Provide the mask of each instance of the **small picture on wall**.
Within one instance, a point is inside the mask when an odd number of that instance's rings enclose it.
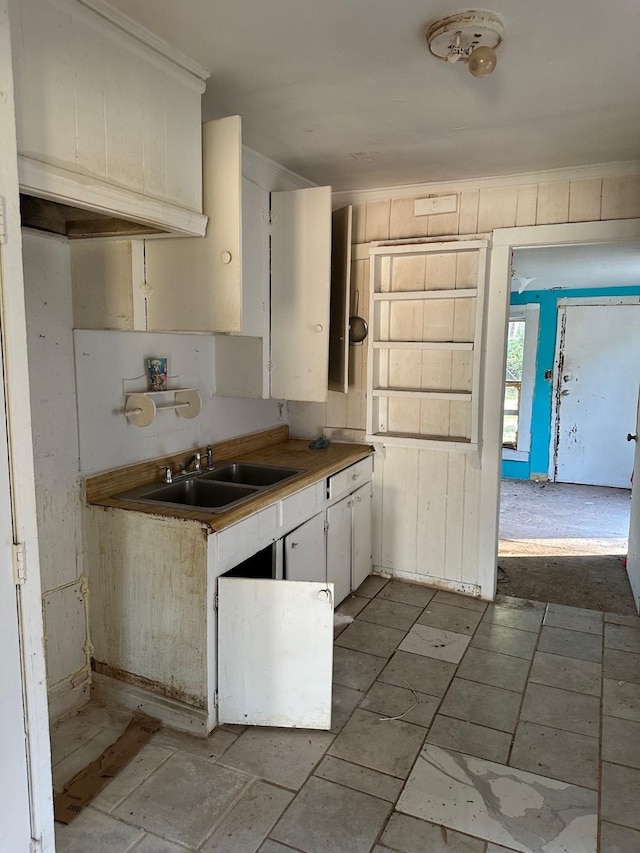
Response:
[[[163,391],[167,390],[167,357],[150,357],[145,360],[150,391]]]

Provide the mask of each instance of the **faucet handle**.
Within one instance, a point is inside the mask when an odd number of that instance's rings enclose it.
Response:
[[[207,462],[207,470],[213,470],[214,467],[213,462],[213,456],[212,445],[208,444],[206,448]]]
[[[166,466],[162,465],[164,466],[160,466],[160,470],[162,470],[165,472],[164,477],[164,482],[168,484],[173,483],[173,474],[172,470],[170,466]]]

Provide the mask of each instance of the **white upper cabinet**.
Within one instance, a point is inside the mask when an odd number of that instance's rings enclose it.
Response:
[[[271,194],[271,397],[279,399],[325,402],[328,391],[328,373],[331,261],[331,187],[317,187]]]
[[[148,331],[237,332],[242,331],[242,240],[240,223],[242,219],[242,150],[240,117],[234,116],[204,123],[202,137],[203,153],[197,157],[204,162],[203,175],[204,210],[209,219],[205,238],[166,240],[147,240],[145,246]]]
[[[206,222],[202,215],[201,128],[201,98],[208,72],[118,11],[99,0],[9,0],[15,84],[20,187],[24,193],[143,223],[165,233],[203,234]]]

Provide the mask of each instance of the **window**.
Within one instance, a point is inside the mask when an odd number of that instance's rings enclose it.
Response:
[[[531,441],[531,423],[536,361],[539,318],[539,304],[532,304],[511,307],[508,332],[503,417],[503,458],[515,461],[528,461]]]
[[[509,320],[508,334],[504,404],[503,433],[503,446],[514,449],[518,448],[518,436],[524,355],[525,327],[525,319]]]

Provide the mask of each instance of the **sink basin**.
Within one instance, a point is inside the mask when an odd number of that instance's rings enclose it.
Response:
[[[257,464],[238,462],[230,462],[202,475],[202,480],[209,482],[213,481],[261,487],[270,486],[284,481],[300,473],[300,469],[295,469]]]
[[[125,499],[143,503],[171,505],[178,507],[188,507],[199,510],[216,512],[228,509],[237,503],[244,500],[258,492],[258,488],[237,484],[229,485],[225,483],[206,481],[199,477],[192,477],[176,483],[151,487],[147,485],[118,496]]]

